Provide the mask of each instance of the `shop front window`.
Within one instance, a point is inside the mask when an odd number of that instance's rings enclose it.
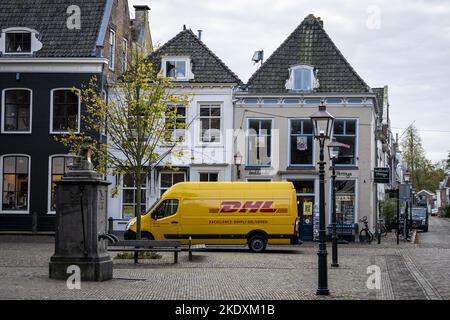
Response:
[[[336,181],[336,185],[337,189],[336,194],[336,212],[337,220],[339,224],[355,224],[355,185],[356,185],[355,181],[349,180],[344,181]]]
[[[5,156],[3,159],[3,168],[2,179],[3,183],[2,188],[2,211],[25,212],[29,211],[29,195],[28,191],[29,185],[29,158],[25,156]]]
[[[56,192],[57,182],[62,179],[69,169],[69,167],[73,165],[73,158],[71,157],[59,156],[55,156],[51,158],[51,167],[50,171],[51,173],[50,208],[50,212],[56,212]]]

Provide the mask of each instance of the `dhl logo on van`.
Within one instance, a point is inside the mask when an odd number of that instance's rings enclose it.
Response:
[[[273,208],[274,201],[248,201],[243,203],[238,201],[228,201],[221,203],[221,209],[209,209],[210,213],[258,213],[256,212],[265,213],[287,213],[287,209],[277,209]]]

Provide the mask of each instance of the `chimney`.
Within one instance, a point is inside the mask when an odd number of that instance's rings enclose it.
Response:
[[[324,21],[320,18],[322,17],[317,17],[316,20],[317,20],[323,29],[324,26]]]
[[[135,18],[132,23],[134,35],[134,41],[143,49],[146,54],[150,53],[153,49],[151,33],[149,23],[149,15],[150,7],[146,5],[134,5],[135,13]]]
[[[151,10],[149,6],[145,5],[136,5],[134,6],[135,10],[135,18],[136,22],[141,23],[147,23],[149,22],[149,18],[148,11],[150,11]]]
[[[200,41],[202,38],[202,34],[203,30],[197,30],[198,32],[198,37]]]

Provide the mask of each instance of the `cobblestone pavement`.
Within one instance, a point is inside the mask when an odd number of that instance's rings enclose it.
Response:
[[[339,247],[340,267],[335,269],[329,268],[329,287],[332,294],[328,297],[317,297],[315,293],[317,286],[317,243],[306,243],[301,246],[273,247],[265,254],[252,254],[241,248],[214,249],[195,254],[194,262],[188,262],[187,253],[182,252],[179,265],[173,265],[172,254],[161,254],[163,258],[156,260],[147,260],[136,266],[127,260],[114,260],[114,280],[102,283],[91,283],[83,282],[81,290],[68,290],[64,281],[57,281],[48,279],[48,263],[54,248],[52,237],[0,236],[0,299],[153,299],[162,300],[195,299],[230,300],[234,299],[253,300],[278,299],[289,300],[337,299],[450,299],[450,272],[447,267],[450,261],[450,247],[442,242],[450,229],[450,222],[432,218],[429,234],[418,234],[419,244],[402,243],[398,247],[392,234],[379,245],[352,244]],[[381,267],[381,290],[369,290],[366,284],[368,278],[367,269],[371,264]],[[331,259],[331,246],[328,246],[329,260]]]

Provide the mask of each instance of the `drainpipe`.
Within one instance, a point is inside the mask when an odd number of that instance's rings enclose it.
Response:
[[[380,224],[379,226],[380,220],[379,212],[378,199],[378,185],[374,181],[373,184],[375,191],[374,202],[373,206],[375,211],[375,219],[376,217],[375,226],[375,231],[377,235],[377,241],[379,245],[381,241],[380,232]],[[375,139],[374,143],[375,149],[375,167],[379,166],[378,165],[378,155],[379,157],[378,150],[378,140],[377,133],[378,125],[377,120],[378,122],[378,116],[377,116],[375,122]]]

